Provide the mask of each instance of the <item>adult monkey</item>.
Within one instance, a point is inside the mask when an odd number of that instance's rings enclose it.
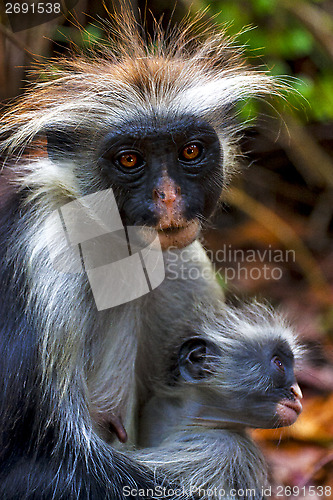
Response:
[[[123,485],[146,489],[152,485],[151,474],[108,446],[96,432],[96,425],[108,421],[122,438],[121,423],[131,411],[134,398],[134,367],[137,337],[143,310],[149,315],[149,296],[108,310],[98,312],[85,274],[62,273],[56,270],[48,248],[46,234],[50,214],[72,200],[112,188],[124,224],[144,226],[146,233],[157,229],[163,249],[173,246],[181,248],[191,244],[197,237],[201,221],[213,212],[224,184],[234,169],[236,135],[239,128],[232,119],[231,107],[242,98],[272,93],[271,79],[263,73],[250,70],[237,52],[221,34],[212,33],[201,42],[190,37],[191,27],[184,25],[166,39],[159,30],[149,47],[140,36],[130,13],[123,12],[116,20],[118,39],[112,50],[103,49],[103,55],[62,59],[42,68],[44,79],[33,86],[1,120],[2,183],[6,194],[0,222],[1,299],[0,310],[1,350],[0,381],[0,496],[4,499],[78,499],[123,498]],[[217,286],[201,278],[191,289],[188,301],[202,297],[212,303],[218,295]],[[164,301],[170,293],[177,297],[177,286],[187,286],[186,281],[166,282]],[[190,252],[192,257],[203,252],[198,243],[192,243]]]

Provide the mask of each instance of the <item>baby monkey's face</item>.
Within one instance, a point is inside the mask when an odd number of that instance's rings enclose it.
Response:
[[[218,344],[199,337],[191,338],[182,344],[179,354],[179,363],[180,383],[193,389],[198,409],[195,416],[195,422],[206,427],[216,428],[237,427],[271,428],[288,426],[294,423],[302,410],[301,400],[302,394],[294,376],[294,357],[291,345],[287,340],[278,336],[270,336],[269,332],[264,336],[249,338],[241,335],[237,338],[224,339]]]

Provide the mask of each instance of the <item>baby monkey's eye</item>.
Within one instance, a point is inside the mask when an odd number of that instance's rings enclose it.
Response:
[[[202,148],[201,144],[193,142],[186,145],[181,151],[179,157],[180,160],[187,162],[191,162],[198,159],[201,156],[202,152]]]
[[[280,372],[284,373],[285,370],[284,365],[282,361],[279,356],[276,355],[275,354],[271,360],[271,361],[274,365]]]
[[[126,151],[116,156],[116,160],[121,166],[129,169],[134,168],[140,167],[143,163],[143,159],[141,155],[134,151]]]

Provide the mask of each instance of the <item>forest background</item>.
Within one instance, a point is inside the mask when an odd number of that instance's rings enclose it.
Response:
[[[237,45],[241,45],[250,64],[268,69],[271,74],[281,78],[290,87],[283,99],[273,101],[268,105],[262,102],[243,103],[239,108],[239,119],[248,121],[248,127],[242,139],[241,175],[234,180],[214,218],[203,232],[203,242],[214,263],[219,281],[225,289],[228,300],[257,298],[266,300],[283,310],[294,324],[308,350],[307,359],[298,377],[304,396],[304,412],[293,427],[283,430],[253,432],[269,460],[274,484],[282,486],[282,497],[331,498],[333,492],[333,183],[333,1],[326,0],[178,0],[177,4],[166,0],[132,0],[131,4],[140,19],[146,19],[146,30],[153,31],[153,16],[166,28],[178,22],[191,11],[190,17],[205,9],[204,18],[217,29],[226,29],[230,35],[238,34]],[[22,16],[8,13],[8,2],[0,1],[0,106],[4,108],[26,88],[30,69],[36,62],[57,54],[67,54],[73,43],[83,50],[105,42],[105,27],[103,23],[118,2],[86,0],[60,2],[63,15],[40,20],[31,11]]]

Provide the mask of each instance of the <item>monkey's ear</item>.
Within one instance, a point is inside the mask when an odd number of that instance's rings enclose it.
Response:
[[[53,130],[46,130],[47,146],[47,151],[49,158],[53,161],[57,161],[66,159],[70,154],[75,153],[77,141],[77,137],[69,131]]]
[[[199,381],[211,374],[211,364],[210,362],[215,353],[213,348],[206,340],[199,338],[192,338],[184,343],[181,347],[178,358],[180,375],[185,381],[192,382]]]

